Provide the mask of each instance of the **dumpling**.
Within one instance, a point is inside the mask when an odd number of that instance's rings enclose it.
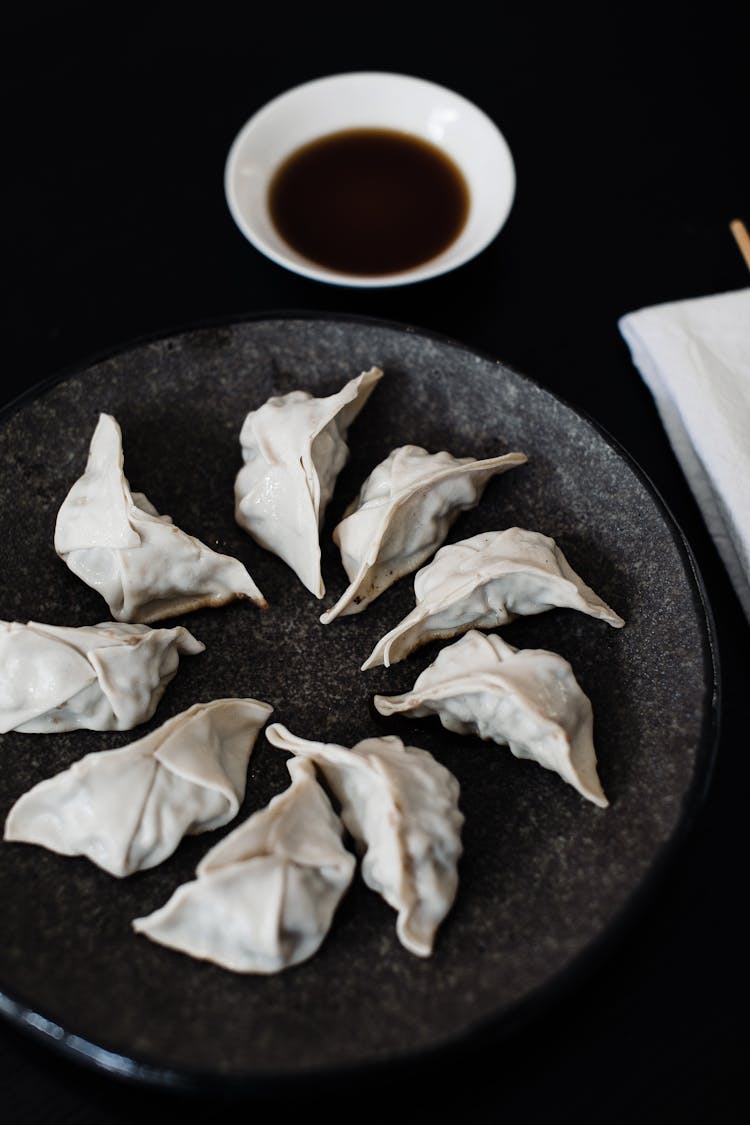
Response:
[[[58,512],[55,534],[55,549],[71,570],[105,598],[115,620],[148,623],[210,606],[218,606],[237,598],[247,598],[264,607],[265,600],[240,560],[213,551],[197,539],[176,528],[169,516],[159,515],[143,494],[133,494],[123,472],[123,453],[120,427],[111,415],[101,414],[91,442],[85,474],[74,484]]]
[[[526,455],[516,452],[488,459],[457,458],[444,451],[432,455],[419,446],[408,445],[395,449],[370,475],[332,536],[340,548],[343,565],[351,583],[335,605],[319,618],[325,625],[338,616],[358,613],[402,576],[415,570],[440,547],[460,512],[476,506],[490,478],[526,462]]]
[[[507,623],[517,616],[537,614],[554,607],[569,607],[605,621],[615,627],[623,627],[624,621],[594,593],[572,569],[553,539],[540,533],[514,527],[503,531],[486,532],[440,549],[432,562],[419,571],[414,582],[416,605],[414,610],[379,642],[361,670],[398,662],[420,646],[437,638],[448,638],[471,628],[490,629]]]
[[[238,973],[273,973],[304,961],[316,952],[329,930],[336,909],[354,874],[355,860],[342,844],[342,826],[318,781],[311,761],[295,758],[287,762],[292,786],[250,817],[209,851],[197,868],[197,880],[180,886],[162,908],[133,922],[134,929],[154,941],[197,958],[209,960]]]
[[[543,650],[517,650],[496,635],[487,636],[473,629],[458,641],[440,651],[435,661],[418,677],[411,692],[398,696],[375,695],[373,703],[380,714],[406,713],[418,719],[436,713],[445,728],[459,734],[477,734],[480,738],[508,746],[515,757],[531,759],[554,771],[598,807],[609,805],[598,778],[593,740],[593,720],[591,703],[576,681],[570,664],[557,654]]]
[[[373,367],[348,383],[336,394],[319,399],[302,390],[269,399],[263,406],[247,415],[240,434],[244,466],[238,473],[235,484],[235,519],[263,547],[279,556],[297,575],[305,586],[319,599],[325,591],[321,573],[319,534],[325,510],[332,495],[336,479],[349,456],[346,440],[347,430],[368,400],[383,373],[378,367]]]
[[[184,835],[202,833],[225,825],[235,817],[245,793],[247,765],[259,731],[273,710],[268,704],[251,699],[225,699],[192,706],[143,738],[123,748],[91,753],[61,773],[36,785],[13,805],[5,823],[5,840],[37,844],[64,855],[83,855],[112,875],[122,877],[157,865],[173,853]]]
[[[430,955],[436,932],[454,902],[458,884],[457,865],[462,851],[460,833],[464,818],[458,807],[459,785],[454,776],[425,750],[405,745],[398,737],[369,738],[350,748],[297,738],[281,724],[273,723],[265,734],[274,746],[311,759],[321,771],[328,786],[341,805],[341,819],[363,854],[362,873],[366,884],[381,895],[397,912],[397,934],[404,947],[421,957]]]
[[[180,655],[195,655],[206,647],[182,626],[164,630],[113,622],[75,628],[35,623],[0,622],[0,733],[12,730],[27,733],[54,733],[84,728],[94,730],[128,730],[151,718],[167,686],[177,672]]]

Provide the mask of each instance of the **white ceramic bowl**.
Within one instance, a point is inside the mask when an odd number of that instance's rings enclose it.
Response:
[[[269,102],[248,120],[232,144],[225,167],[225,192],[230,211],[240,230],[257,249],[284,267],[311,278],[335,284],[363,287],[384,287],[417,282],[452,270],[474,257],[497,236],[511,208],[515,187],[515,169],[507,142],[490,118],[465,98],[441,86],[411,76],[374,72],[355,72],[321,78],[293,88]],[[366,276],[343,273],[314,263],[297,252],[277,233],[268,208],[268,186],[278,166],[297,148],[324,135],[346,129],[368,127],[392,129],[415,135],[442,149],[462,169],[470,194],[467,221],[455,241],[438,255],[420,265],[395,273]]]

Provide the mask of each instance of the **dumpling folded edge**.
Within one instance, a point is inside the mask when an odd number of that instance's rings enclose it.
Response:
[[[231,971],[247,973],[273,973],[308,960],[319,948],[328,933],[335,912],[354,875],[355,859],[342,843],[343,828],[315,774],[312,761],[294,757],[286,763],[293,783],[211,849],[197,866],[195,880],[178,887],[167,903],[149,915],[132,921],[134,930],[161,944],[194,957],[209,960]]]
[[[497,457],[478,460],[468,463],[462,461],[438,471],[431,477],[417,480],[392,497],[388,503],[383,505],[383,516],[353,579],[336,603],[320,617],[321,623],[328,624],[337,617],[361,612],[386,589],[400,578],[416,569],[434,552],[439,544],[430,544],[409,557],[408,562],[391,564],[389,568],[388,581],[382,586],[378,584],[375,572],[381,547],[394,514],[400,511],[420,492],[428,490],[453,477],[464,475],[485,474],[487,478],[482,487],[494,476],[526,463],[528,459],[525,454],[515,451]],[[340,545],[341,529],[349,516],[345,516],[334,532],[334,541]],[[358,509],[348,514],[354,517]]]

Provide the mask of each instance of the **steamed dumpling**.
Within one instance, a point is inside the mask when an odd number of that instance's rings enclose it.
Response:
[[[225,699],[192,706],[143,738],[123,748],[90,753],[65,771],[36,785],[14,804],[5,823],[5,840],[37,844],[64,855],[83,855],[112,875],[122,877],[157,865],[172,854],[185,834],[199,834],[223,826],[235,817],[245,793],[247,767],[258,733],[273,710],[268,704],[251,699]]]
[[[295,757],[287,763],[292,786],[246,820],[208,852],[197,868],[197,880],[180,886],[165,905],[148,916],[134,920],[134,929],[156,942],[197,958],[209,960],[238,973],[273,973],[306,960],[316,952],[328,932],[337,906],[351,881],[356,863],[342,843],[342,825],[316,778],[312,762]]]
[[[455,457],[444,451],[432,455],[419,446],[407,445],[393,450],[365,481],[358,496],[334,531],[334,539],[341,551],[342,562],[351,583],[335,605],[319,618],[325,625],[338,616],[358,613],[402,576],[415,570],[438,549],[460,513],[477,505],[490,478],[526,462],[526,455],[517,452],[482,460]]]
[[[91,442],[85,474],[73,485],[58,513],[55,532],[55,550],[76,575],[104,597],[114,618],[119,621],[149,623],[205,607],[221,605],[237,598],[249,599],[264,607],[265,600],[240,560],[213,551],[197,539],[176,528],[169,516],[159,515],[143,494],[133,494],[123,472],[123,453],[120,427],[111,415],[101,414]]]
[[[348,382],[337,394],[319,399],[300,389],[272,399],[246,416],[240,436],[244,464],[235,481],[235,516],[238,523],[263,547],[279,556],[297,575],[305,586],[319,599],[325,591],[321,573],[319,531],[338,476],[349,456],[346,438],[349,427],[365,405],[384,372],[374,367]]]
[[[593,737],[592,705],[578,684],[569,663],[559,655],[543,650],[517,650],[496,635],[488,636],[472,630],[458,641],[442,649],[434,661],[417,679],[411,692],[398,696],[375,695],[374,706],[385,717],[399,712],[419,719],[436,713],[445,728],[459,734],[473,734],[509,747],[515,757],[531,759],[558,774],[594,804],[605,807],[608,803],[598,778]]]
[[[53,733],[83,728],[94,730],[128,730],[150,719],[167,686],[177,672],[180,655],[201,653],[205,646],[182,626],[166,630],[115,622],[72,628],[33,623],[0,622],[0,732]]]
[[[625,623],[572,569],[554,540],[540,533],[514,527],[503,531],[486,532],[440,549],[432,562],[419,571],[414,582],[416,605],[414,610],[379,642],[363,666],[363,670],[400,661],[421,645],[438,638],[447,638],[472,628],[489,629],[506,624],[517,616],[537,614],[554,607],[569,607],[604,621],[617,628]]]
[[[311,759],[323,774],[324,779],[341,806],[341,819],[363,853],[362,872],[366,884],[378,893],[397,911],[397,934],[404,947],[419,956],[430,955],[437,929],[453,904],[458,886],[457,864],[461,854],[460,833],[464,818],[458,807],[459,787],[455,777],[425,750],[405,745],[397,737],[369,738],[351,748],[301,739],[276,722],[265,732],[271,745]]]

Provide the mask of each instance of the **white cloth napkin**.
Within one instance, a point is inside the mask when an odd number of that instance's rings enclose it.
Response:
[[[731,578],[745,612],[750,621],[750,288],[727,293],[644,308],[620,318],[619,328],[631,351],[633,360],[652,393],[667,434]]]

